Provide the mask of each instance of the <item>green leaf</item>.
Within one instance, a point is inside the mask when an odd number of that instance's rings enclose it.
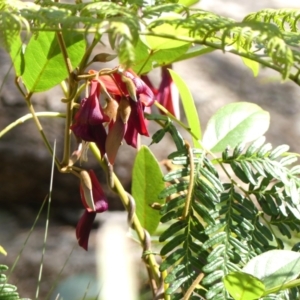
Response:
[[[181,248],[180,248],[178,249],[177,249],[171,254],[161,263],[160,268],[161,273],[173,265],[179,260],[186,254],[186,250]]]
[[[182,244],[185,239],[186,239],[186,235],[183,233],[181,234],[176,236],[165,244],[162,248],[160,252],[161,255],[164,256],[166,255],[171,251],[177,247],[181,244]]]
[[[245,65],[246,66],[252,71],[254,77],[257,77],[258,76],[260,64],[257,62],[247,58],[243,57],[241,57],[243,62]]]
[[[173,236],[178,232],[183,229],[187,226],[187,223],[185,221],[181,220],[180,220],[175,223],[174,223],[170,226],[161,234],[159,238],[159,242],[163,242],[167,239]]]
[[[138,218],[142,225],[150,234],[154,233],[159,223],[160,217],[159,212],[151,208],[150,205],[154,203],[154,202],[162,204],[164,203],[164,199],[159,199],[158,196],[160,192],[164,189],[163,175],[161,170],[159,164],[147,146],[142,146],[137,155],[134,164],[132,174],[132,194],[136,202],[136,213]]]
[[[222,232],[215,234],[215,235],[204,243],[203,242],[202,248],[206,250],[210,248],[211,247],[215,246],[217,244],[221,244],[227,237],[227,236],[226,232]]]
[[[264,134],[268,130],[270,119],[269,113],[261,108],[256,104],[244,102],[238,102],[236,103],[231,103],[225,106],[216,112],[209,121],[203,137],[203,142],[204,146],[214,152],[221,152],[228,146],[233,148],[242,143],[246,143],[255,140]]]
[[[26,49],[24,57],[25,61],[25,67],[22,79],[27,89],[31,92],[39,92],[48,90],[58,84],[68,76],[68,72],[57,39],[56,34],[52,32],[41,32],[37,35],[32,37]],[[85,51],[85,44],[84,35],[72,32],[68,32],[64,37],[66,47],[73,69],[74,69],[78,66]]]
[[[169,69],[169,71],[173,80],[179,91],[185,113],[187,118],[188,124],[190,128],[190,132],[194,135],[193,140],[194,146],[198,148],[202,148],[201,147],[199,143],[198,140],[200,140],[202,136],[201,131],[201,127],[196,107],[191,93],[187,85],[179,75],[173,70]]]
[[[134,65],[132,68],[136,73],[141,74],[148,73],[154,68],[160,66],[167,65],[175,61],[179,58],[186,53],[190,46],[188,44],[178,47],[170,49],[165,49],[153,51],[151,50],[139,39],[135,47],[135,60]]]
[[[299,276],[300,272],[300,253],[288,250],[271,250],[255,257],[252,259],[244,266],[243,271],[257,277],[265,284],[266,290],[276,288],[281,289],[282,285],[291,281],[295,279]]]
[[[257,278],[251,275],[245,273],[239,272],[234,272],[225,276],[223,280],[226,289],[235,300],[252,300],[259,299],[263,294],[265,290],[264,284]]]

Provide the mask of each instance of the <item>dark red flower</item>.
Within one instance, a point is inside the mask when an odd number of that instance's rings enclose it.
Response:
[[[173,81],[169,71],[168,69],[172,69],[172,65],[168,65],[161,67],[161,82],[159,86],[158,90],[153,86],[148,76],[147,75],[143,75],[144,80],[151,89],[155,95],[156,100],[163,106],[173,115],[177,118],[179,119],[180,117],[179,104],[179,94],[178,90]],[[161,111],[162,115],[163,114],[165,113]]]
[[[108,158],[111,164],[113,164],[119,147],[123,139],[130,145],[137,148],[137,141],[138,133],[142,135],[149,136],[146,123],[144,116],[144,109],[154,103],[154,95],[150,88],[146,85],[144,81],[136,75],[133,71],[129,70],[121,73],[116,73],[112,74],[112,77],[108,78],[110,76],[102,76],[99,78],[103,83],[110,94],[119,102],[119,106],[116,120],[111,122],[110,125],[105,147]]]
[[[103,125],[104,122],[109,122],[110,120],[108,116],[104,114],[103,110],[99,102],[100,87],[100,83],[96,80],[91,80],[90,85],[90,96],[81,100],[80,107],[78,111],[75,116],[73,125],[70,127],[76,136],[87,142],[95,142],[101,153],[101,155],[105,155],[105,149],[106,131]]]
[[[85,199],[90,196],[86,194],[87,187],[82,180],[80,185],[80,189],[81,199],[85,208],[85,211],[78,223],[76,229],[76,235],[79,245],[88,251],[88,244],[89,236],[93,226],[93,223],[97,213],[100,213],[108,210],[108,202],[103,191],[99,182],[93,170],[90,170],[88,173],[91,182],[92,190],[92,195],[91,195],[95,210],[92,209],[89,205],[90,199]]]
[[[87,142],[95,142],[99,149],[102,156],[106,153],[111,164],[113,164],[120,145],[123,139],[131,146],[137,147],[137,140],[138,134],[149,136],[146,121],[144,117],[144,108],[151,106],[154,102],[154,94],[149,86],[131,70],[115,72],[110,75],[100,75],[95,79],[91,80],[90,85],[91,87],[89,96],[81,101],[79,109],[75,116],[73,125],[70,126],[76,136]],[[103,109],[99,101],[100,89],[105,97],[106,105]],[[108,123],[108,134],[102,123]],[[96,74],[96,71],[90,70],[89,74]]]
[[[103,82],[106,88],[109,93],[115,96],[122,96],[129,97],[132,95],[133,91],[130,90],[130,86],[129,81],[132,82],[135,90],[136,96],[131,97],[131,100],[135,101],[134,97],[135,98],[140,101],[143,105],[147,107],[153,105],[154,101],[154,95],[150,87],[139,77],[132,70],[128,70],[128,71],[113,73],[111,77],[107,75],[103,76],[100,76],[99,80]]]
[[[161,72],[162,80],[158,89],[157,100],[160,104],[166,108],[169,112],[177,118],[180,118],[179,111],[179,94],[177,89],[173,81],[169,71],[168,68],[172,68],[171,64],[170,66],[164,66],[161,68]]]

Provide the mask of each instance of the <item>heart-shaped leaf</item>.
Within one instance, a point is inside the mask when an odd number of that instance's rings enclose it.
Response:
[[[234,147],[241,143],[246,143],[255,140],[264,134],[269,127],[270,119],[269,113],[257,105],[252,103],[244,102],[239,102],[235,103],[231,103],[218,110],[210,119],[203,137],[203,144],[205,147],[213,152],[219,152],[224,151],[227,146]]]

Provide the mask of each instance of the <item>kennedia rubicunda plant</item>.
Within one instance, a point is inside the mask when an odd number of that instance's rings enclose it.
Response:
[[[177,299],[236,300],[241,298],[250,300],[271,298],[294,300],[300,299],[300,246],[295,233],[300,233],[300,168],[295,163],[300,154],[290,153],[287,144],[273,148],[263,137],[270,124],[270,114],[255,104],[244,102],[231,103],[222,108],[211,117],[203,134],[200,119],[202,111],[198,110],[188,85],[171,67],[176,62],[218,50],[242,57],[245,64],[256,77],[262,65],[280,73],[283,80],[290,80],[300,86],[299,9],[265,9],[235,20],[195,7],[189,8],[195,1],[72,1],[66,4],[59,1],[14,1],[2,0],[0,7],[0,42],[11,56],[16,75],[15,82],[30,113],[10,124],[0,132],[0,138],[16,126],[32,118],[58,170],[63,173],[74,175],[79,179],[80,195],[84,211],[76,227],[76,236],[80,247],[88,251],[90,234],[97,214],[108,210],[110,202],[104,192],[103,185],[118,195],[128,213],[128,222],[143,249],[142,257],[145,262],[153,299],[173,300]],[[31,98],[36,93],[49,90],[57,85],[61,86],[64,97],[52,100],[64,102],[63,112],[37,112]],[[39,119],[46,117],[65,117],[62,160],[58,157]],[[125,191],[119,178],[116,158],[129,160],[121,153],[123,141],[137,150],[133,167],[125,171],[132,183],[131,192]],[[86,153],[89,148],[106,178],[106,182],[99,182],[93,170],[85,170]],[[150,148],[153,143],[158,143],[164,157],[160,165]],[[98,44],[109,43],[113,54],[98,53],[92,58]],[[152,86],[150,70],[161,67],[157,87]],[[149,146],[141,145],[139,135],[153,136]],[[148,131],[148,122],[155,122],[159,129],[154,133]],[[178,92],[185,115],[183,122],[179,115]],[[154,235],[160,258],[150,249]],[[106,63],[117,58],[119,67],[106,68]],[[172,145],[160,143],[167,136]],[[166,166],[167,174],[162,173],[161,164]],[[199,72],[207,72],[199,62]]]

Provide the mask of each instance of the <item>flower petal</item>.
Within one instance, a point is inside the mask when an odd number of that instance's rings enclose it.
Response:
[[[163,106],[173,115],[177,118],[180,118],[179,99],[179,93],[177,88],[173,81],[169,71],[168,71],[167,67],[172,67],[170,66],[164,66],[161,73],[162,75],[162,80],[158,90],[157,99],[158,102]]]
[[[76,235],[78,242],[78,244],[82,247],[87,251],[88,249],[88,242],[90,233],[92,229],[94,220],[95,220],[96,214],[95,212],[91,212],[85,211],[78,223],[76,229]]]
[[[108,159],[111,164],[114,164],[117,153],[122,141],[126,131],[128,130],[128,125],[123,122],[119,116],[116,121],[112,126],[109,131],[106,141],[105,146],[106,152]]]
[[[93,170],[89,170],[89,174],[91,179],[92,185],[93,197],[96,210],[97,213],[100,213],[105,211],[108,210],[108,202],[103,190]]]

